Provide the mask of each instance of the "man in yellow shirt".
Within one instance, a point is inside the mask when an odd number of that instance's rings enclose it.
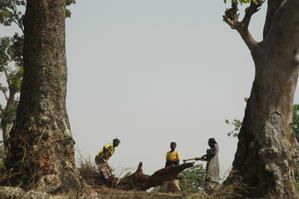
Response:
[[[95,160],[97,166],[99,171],[100,177],[104,184],[109,185],[113,179],[113,177],[110,166],[109,167],[108,161],[115,151],[115,148],[120,144],[120,140],[117,138],[113,139],[113,144],[106,144],[100,152],[96,155]]]
[[[170,147],[171,150],[167,152],[166,157],[166,161],[165,168],[179,165],[180,160],[180,156],[178,151],[176,149],[176,144],[175,142],[171,142]],[[179,180],[177,179],[174,180],[167,183],[167,192],[177,192],[181,190],[181,189],[179,185]]]

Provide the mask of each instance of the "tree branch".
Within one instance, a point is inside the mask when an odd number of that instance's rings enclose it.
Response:
[[[2,70],[3,70],[6,80],[6,81],[8,85],[8,87],[10,87],[9,76],[7,69],[3,66],[0,67],[1,69]],[[9,99],[9,98],[7,94],[7,89],[4,89],[2,86],[1,91],[3,94],[7,102]]]
[[[8,98],[6,90],[3,89],[1,90],[7,102],[9,99],[10,98]]]
[[[10,84],[8,71],[7,70],[5,67],[0,68],[2,69],[5,75],[6,81],[9,87],[12,86]]]
[[[15,19],[12,17],[13,22],[20,28],[23,34],[24,34],[24,29],[23,25],[22,20],[23,19],[19,18],[17,5],[16,6],[16,1],[13,1],[13,9],[12,9],[14,13],[14,15],[16,19]]]
[[[4,111],[2,105],[0,103],[0,115],[2,115],[3,111]],[[2,118],[1,117],[1,119],[2,119]]]
[[[252,15],[258,11],[262,5],[264,1],[262,0],[258,0],[255,4],[252,0],[249,6],[245,9],[245,13],[244,17],[241,22],[240,20],[239,22],[239,16],[238,1],[232,1],[232,7],[226,10],[224,15],[223,16],[223,20],[233,29],[237,30],[248,47],[252,52],[256,47],[258,43],[257,42],[253,37],[248,29],[249,25]]]

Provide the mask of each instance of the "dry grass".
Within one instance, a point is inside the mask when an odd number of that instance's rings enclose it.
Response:
[[[90,159],[81,159],[78,165],[78,171],[80,176],[85,180],[87,184],[94,188],[94,191],[98,193],[96,198],[105,199],[145,199],[223,199],[227,198],[227,199],[239,197],[241,196],[237,193],[243,192],[247,189],[241,183],[241,181],[236,181],[230,185],[220,187],[210,194],[209,195],[203,191],[199,191],[198,193],[185,193],[187,192],[174,194],[169,193],[149,192],[129,191],[125,191],[114,189],[106,188],[108,187],[99,186],[100,183],[98,179],[98,175],[96,167],[92,163]]]
[[[87,160],[81,160],[77,169],[78,170],[78,174],[84,179],[87,184],[93,187],[97,185],[99,182],[98,183],[98,178],[99,174],[97,172],[96,166],[95,166],[92,164],[90,159],[85,159]]]

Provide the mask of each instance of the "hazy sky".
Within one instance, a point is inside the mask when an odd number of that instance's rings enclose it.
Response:
[[[230,167],[236,147],[236,139],[225,136],[231,128],[223,121],[227,118],[242,118],[245,106],[244,98],[249,95],[254,73],[253,64],[248,51],[237,33],[231,30],[221,21],[225,6],[222,1],[174,0],[96,0],[83,0],[71,8],[73,14],[71,19],[67,20],[67,44],[69,72],[68,108],[72,125],[72,129],[80,151],[93,157],[101,147],[115,137],[120,137],[121,144],[110,163],[117,168],[136,167],[139,161],[143,160],[146,171],[151,172],[164,166],[165,153],[169,148],[169,142],[176,141],[183,158],[188,158],[202,155],[206,151],[208,137],[215,137],[219,143],[221,167],[223,172]],[[256,22],[254,29],[260,39],[262,30],[263,16],[254,18]]]
[[[143,161],[146,173],[150,173],[164,166],[165,156],[171,141],[176,141],[183,159],[202,155],[206,152],[208,138],[215,137],[220,146],[220,161],[222,173],[229,169],[236,149],[237,138],[226,137],[227,132],[233,128],[224,123],[226,118],[230,119],[243,117],[245,105],[244,98],[249,96],[254,74],[254,67],[249,52],[238,34],[232,30],[221,20],[225,7],[223,1],[175,0],[82,0],[72,7],[72,18],[67,20],[67,49],[69,72],[67,104],[73,132],[77,144],[76,146],[83,156],[90,156],[92,160],[102,146],[118,136],[122,142],[110,162],[118,171],[124,168],[135,168],[139,161]],[[264,9],[254,17],[251,29],[257,39],[261,39],[264,16]]]

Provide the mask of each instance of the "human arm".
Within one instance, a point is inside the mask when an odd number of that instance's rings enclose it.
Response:
[[[196,157],[195,159],[196,161],[200,160],[203,161],[207,161],[207,155],[204,155],[200,157]]]

